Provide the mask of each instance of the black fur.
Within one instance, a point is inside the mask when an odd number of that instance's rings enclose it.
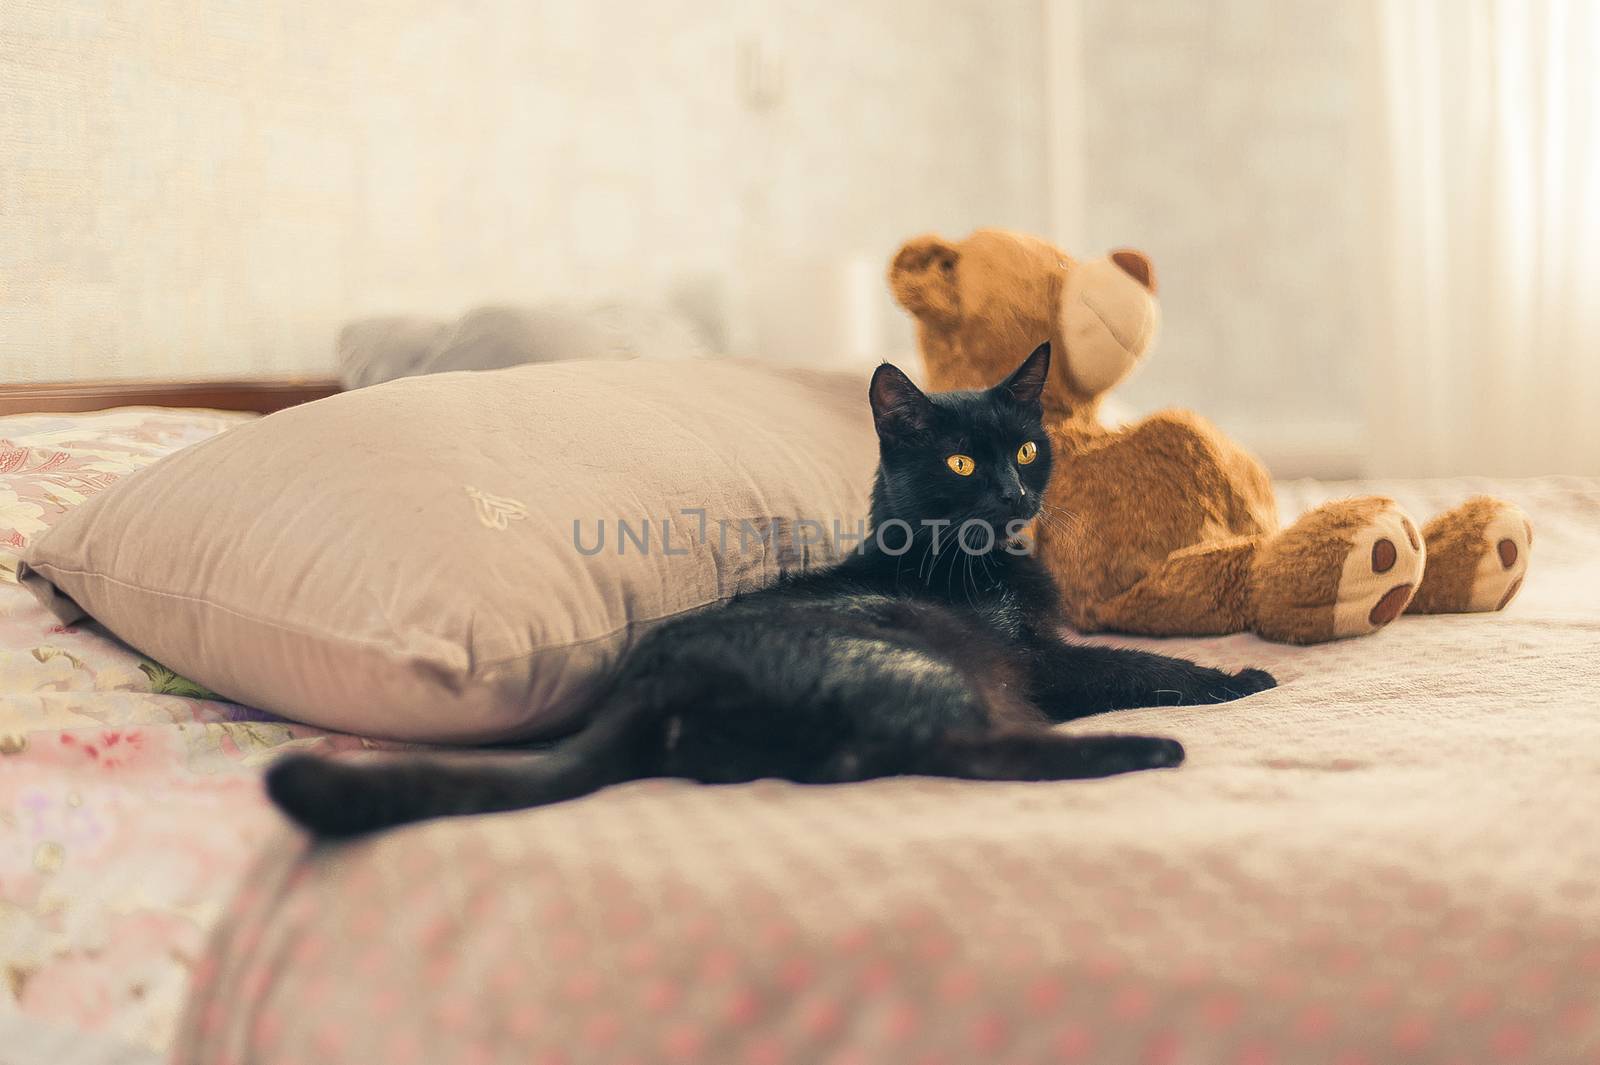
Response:
[[[1032,558],[1016,552],[1007,531],[1035,517],[1052,465],[1039,405],[1050,349],[1044,344],[1008,379],[989,391],[925,395],[894,366],[880,366],[869,391],[880,440],[880,466],[872,500],[872,528],[900,518],[916,533],[910,550],[895,555],[904,539],[897,528],[839,563],[654,628],[627,652],[588,712],[586,729],[547,752],[411,758],[371,765],[291,755],[267,774],[271,798],[294,819],[321,836],[344,837],[431,817],[514,809],[571,799],[621,781],[661,776],[724,784],[774,776],[804,783],[838,783],[904,773],[988,780],[1060,780],[1179,765],[1185,753],[1174,740],[1142,736],[1069,736],[1050,731],[1050,724],[1123,707],[1223,702],[1274,686],[1274,678],[1258,669],[1229,674],[1174,658],[1067,642],[1060,636],[1056,592],[1048,574]],[[962,477],[946,464],[952,453],[971,457],[975,471]],[[1018,448],[1029,441],[1039,450],[1031,464],[1018,462]],[[952,523],[938,530],[921,525],[925,518]],[[962,545],[956,530],[972,518]]]

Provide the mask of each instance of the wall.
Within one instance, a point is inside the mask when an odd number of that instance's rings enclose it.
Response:
[[[1326,0],[1054,0],[1074,10],[1083,72],[1077,97],[1066,100],[1081,119],[1081,204],[1069,205],[1067,246],[1091,252],[1131,244],[1152,255],[1162,287],[1165,330],[1154,357],[1124,389],[1124,398],[1145,409],[1178,404],[1198,408],[1262,454],[1278,473],[1356,473],[1362,460],[1367,297],[1362,282],[1373,269],[1361,227],[1367,208],[1357,170],[1362,121],[1362,4]]]
[[[958,234],[980,223],[1041,229],[1046,209],[1038,0],[949,0],[937,6],[898,0],[820,6],[796,0],[528,3],[523,0],[165,0],[6,0],[0,11],[0,381],[115,376],[203,376],[326,371],[337,326],[352,315],[389,311],[453,313],[485,299],[536,300],[617,293],[698,300],[732,348],[763,343],[757,308],[792,283],[802,301],[832,284],[818,276],[872,274],[906,235],[934,228]],[[881,298],[881,326],[893,351],[908,334]]]

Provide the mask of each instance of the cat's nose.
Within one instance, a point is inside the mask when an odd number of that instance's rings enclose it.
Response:
[[[1008,504],[1015,504],[1027,497],[1027,490],[1014,469],[1005,469],[998,479],[999,498],[1002,502]]]

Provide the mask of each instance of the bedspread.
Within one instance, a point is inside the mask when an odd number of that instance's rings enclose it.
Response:
[[[260,795],[258,768],[286,746],[350,747],[362,742],[284,722],[219,699],[124,646],[92,623],[63,627],[14,582],[21,549],[66,509],[164,454],[252,416],[210,412],[126,409],[90,415],[44,415],[0,418],[0,832],[0,1030],[6,1033],[0,1055],[18,1053],[17,1034],[30,1019],[59,1046],[62,1028],[99,1033],[81,1045],[138,1047],[165,1052],[204,939],[251,855],[277,822]]]
[[[365,742],[292,724],[214,698],[87,624],[62,628],[10,580],[18,552],[67,507],[174,448],[223,430],[243,416],[131,409],[103,414],[0,419],[0,821],[0,1058],[129,1062],[170,1049],[179,1003],[194,989],[174,1050],[179,1062],[747,1062],[751,1065],[976,1062],[1325,1063],[1600,1061],[1600,835],[1592,826],[1600,780],[1600,480],[1280,485],[1286,511],[1350,491],[1388,491],[1422,517],[1479,490],[1511,497],[1534,517],[1537,540],[1525,591],[1503,615],[1404,619],[1377,637],[1310,648],[1275,647],[1246,636],[1212,640],[1105,640],[1277,673],[1281,688],[1226,707],[1132,711],[1074,723],[1073,731],[1149,731],[1183,739],[1191,757],[1181,770],[1090,782],[1017,786],[908,779],[820,789],[770,782],[722,790],[644,781],[551,809],[417,826],[340,849],[311,849],[264,805],[258,770],[285,747],[360,748]]]
[[[642,781],[557,807],[411,826],[348,846],[316,848],[284,829],[262,853],[199,966],[176,1061],[197,1065],[323,1061],[457,1063],[715,1062],[748,1065],[959,1065],[970,1062],[1091,1062],[1367,1065],[1383,1062],[1591,1062],[1600,1060],[1600,831],[1600,480],[1282,486],[1287,511],[1347,491],[1389,491],[1421,517],[1487,489],[1523,505],[1537,527],[1525,591],[1503,614],[1404,618],[1374,637],[1298,649],[1242,636],[1208,640],[1109,640],[1277,674],[1281,687],[1227,706],[1127,711],[1072,723],[1073,732],[1134,731],[1177,736],[1190,752],[1183,768],[1087,782],[1006,785],[902,778],[829,788],[769,782],[722,788]]]

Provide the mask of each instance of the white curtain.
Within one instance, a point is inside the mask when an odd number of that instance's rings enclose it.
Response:
[[[1372,0],[1378,64],[1372,79],[1382,148],[1372,153],[1378,242],[1376,327],[1369,376],[1372,397],[1368,465],[1374,471],[1395,475],[1600,473],[1600,0]]]

